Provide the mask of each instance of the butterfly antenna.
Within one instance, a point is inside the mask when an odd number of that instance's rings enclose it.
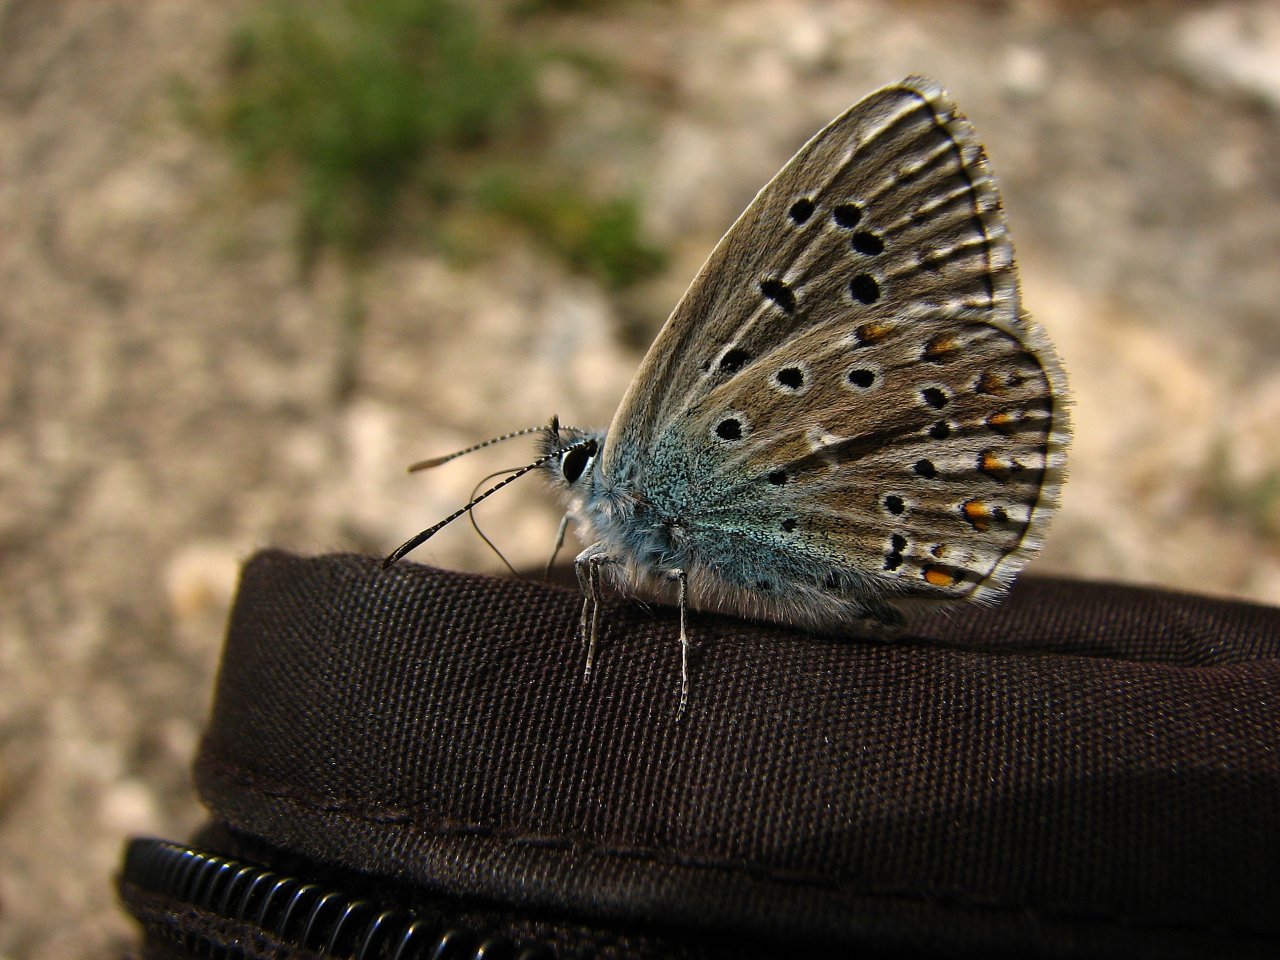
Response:
[[[475,532],[504,564],[514,577],[524,580],[524,576],[513,567],[502,552],[480,528],[475,514],[472,510],[468,518]],[[512,472],[520,468],[508,468],[496,471],[480,479],[473,488],[471,496],[475,497],[482,484],[495,477]]]
[[[411,538],[390,554],[383,562],[382,567],[386,569],[435,535],[438,531],[472,509],[479,503],[517,479],[571,450],[593,443],[595,438],[587,438],[567,446],[553,451],[520,468],[504,479],[474,498],[468,503],[434,525]]]
[[[433,468],[467,454],[510,439],[546,430],[546,425],[525,428],[492,438],[464,449],[445,455],[427,459],[414,463],[407,468],[409,472],[413,472]]]

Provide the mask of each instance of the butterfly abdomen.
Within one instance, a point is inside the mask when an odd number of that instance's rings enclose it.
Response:
[[[688,578],[690,601],[696,608],[733,611],[837,634],[861,633],[857,626],[869,617],[881,624],[899,621],[885,602],[896,587],[840,562],[831,543],[824,546],[824,536],[801,526],[798,512],[762,499],[757,510],[743,512],[737,505],[736,484],[699,482],[708,465],[690,451],[696,449],[675,434],[655,447],[653,459],[629,472],[624,483],[606,479],[581,505],[581,519],[589,525],[590,536],[621,562],[609,575],[627,589],[663,588],[673,571],[682,570]]]

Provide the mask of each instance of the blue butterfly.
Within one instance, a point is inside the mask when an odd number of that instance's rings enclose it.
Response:
[[[630,591],[676,585],[682,650],[680,713],[689,700],[687,607],[743,613],[826,633],[887,637],[903,623],[903,610],[929,603],[997,600],[1038,548],[1058,501],[1069,438],[1065,376],[1047,337],[1021,307],[1013,254],[996,184],[974,132],[936,83],[914,76],[870,94],[812,138],[760,193],[723,237],[652,345],[607,430],[541,427],[542,456],[390,555],[394,562],[479,501],[531,469],[544,468],[566,499],[567,517],[587,546],[574,562],[584,599],[581,622],[588,677],[593,669],[605,581]]]

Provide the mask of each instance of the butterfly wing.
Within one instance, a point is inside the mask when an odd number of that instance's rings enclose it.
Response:
[[[836,568],[875,582],[884,592],[938,598],[990,599],[1000,594],[1039,541],[1057,502],[1068,439],[1064,377],[1048,339],[1021,309],[1012,251],[996,186],[973,130],[934,83],[915,76],[871,94],[817,134],[758,195],[717,246],[653,344],[610,427],[601,466],[608,481],[677,513],[695,548],[701,537],[708,556],[747,557],[762,550],[774,567],[801,572]],[[750,561],[723,562],[727,578],[757,575]]]

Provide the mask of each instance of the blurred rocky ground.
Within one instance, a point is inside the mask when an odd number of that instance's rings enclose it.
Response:
[[[569,423],[607,424],[648,340],[726,225],[810,133],[875,86],[916,71],[942,80],[978,127],[1000,178],[1021,264],[1026,305],[1060,346],[1075,394],[1076,440],[1062,514],[1035,569],[1280,602],[1280,5],[1267,2],[1176,3],[698,2],[542,5],[541,28],[611,64],[610,84],[564,60],[538,78],[538,90],[569,122],[557,148],[638,197],[644,237],[670,255],[660,276],[620,296],[520,235],[496,233],[487,255],[461,260],[408,240],[380,250],[365,271],[366,318],[355,343],[341,325],[342,272],[323,258],[310,280],[298,275],[289,206],[240,192],[227,151],[182,119],[174,83],[207,92],[222,82],[228,35],[249,5],[188,0],[0,0],[0,959],[115,957],[132,932],[113,904],[112,878],[126,834],[185,837],[201,818],[187,773],[205,712],[238,563],[257,547],[382,552],[461,503],[481,475],[527,457],[519,443],[425,474],[405,475],[407,462],[559,414]],[[558,520],[551,498],[532,481],[486,503],[481,522],[518,567],[543,563]],[[497,572],[500,563],[461,522],[416,555],[421,562]]]

